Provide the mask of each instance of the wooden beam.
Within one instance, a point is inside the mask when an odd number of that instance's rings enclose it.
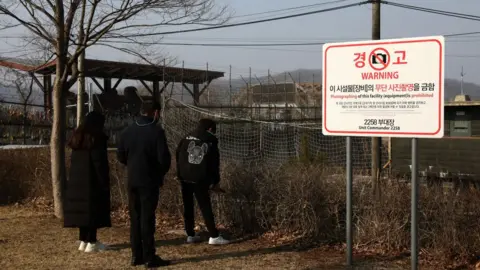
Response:
[[[45,88],[35,75],[33,72],[29,72],[29,74],[32,78],[37,86],[41,88],[42,92],[46,93],[45,92]]]
[[[182,86],[191,94],[192,98],[194,94],[193,93],[185,83],[182,83]]]
[[[98,71],[104,68],[102,67],[92,67],[94,68],[89,68],[88,71],[88,73],[93,75],[94,74]]]
[[[70,89],[76,82],[74,79],[73,81],[69,81],[71,82],[67,84],[65,91],[68,92]]]
[[[96,78],[92,77],[91,78],[98,88],[103,92],[105,92],[104,88],[103,87],[98,81]]]
[[[207,83],[202,89],[200,92],[200,96],[201,96],[211,83],[212,81],[212,79],[209,79],[207,82]]]
[[[117,72],[122,70],[122,68],[114,68],[108,72],[113,73],[117,73]]]
[[[200,103],[200,96],[199,85],[200,84],[196,83],[194,84],[193,85],[193,94],[194,104],[197,105]]]
[[[154,101],[158,102],[159,100],[160,102],[159,96],[160,98],[160,92],[161,94],[159,87],[160,89],[159,81],[153,81],[152,83],[153,89],[152,94]]]
[[[167,81],[161,89],[160,88],[160,93],[163,93],[166,88],[170,83],[170,81],[168,81],[168,83]]]
[[[147,77],[155,74],[159,72],[156,71],[151,71],[153,72],[144,73],[146,74],[142,75],[144,78],[148,78]]]
[[[112,89],[111,78],[105,78],[103,79],[104,83],[104,91],[106,92],[110,92]]]
[[[122,78],[119,78],[116,82],[112,89],[113,90],[115,91],[122,80]]]
[[[154,95],[154,93],[150,88],[145,82],[146,81],[141,80],[140,81],[144,87],[145,87],[147,91],[149,91],[152,96]]]

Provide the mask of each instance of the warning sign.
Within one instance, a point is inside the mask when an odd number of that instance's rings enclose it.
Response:
[[[419,137],[428,138],[443,138],[444,120],[444,38],[440,36],[430,37],[339,43],[324,44],[323,49],[323,89],[322,93],[323,101],[323,135],[355,136]]]

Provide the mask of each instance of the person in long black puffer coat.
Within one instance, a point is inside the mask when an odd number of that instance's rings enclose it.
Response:
[[[109,168],[107,150],[107,145],[108,137],[103,131],[105,120],[104,116],[97,112],[90,112],[85,118],[83,123],[74,131],[72,136],[69,140],[68,145],[72,150],[69,178],[66,184],[66,189],[64,207],[64,227],[69,228],[79,228],[80,251],[90,252],[101,251],[106,249],[105,245],[97,241],[97,229],[107,227],[111,227],[110,206],[110,187]]]

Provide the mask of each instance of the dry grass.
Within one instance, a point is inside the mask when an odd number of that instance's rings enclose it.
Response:
[[[87,254],[77,251],[76,239],[77,234],[75,229],[62,229],[59,221],[47,213],[29,208],[20,206],[14,207],[0,207],[0,221],[2,225],[0,232],[0,269],[135,269],[128,266],[130,255],[128,244],[128,228],[124,226],[118,226],[108,229],[104,229],[99,232],[99,238],[110,246],[110,251],[94,254]],[[174,264],[166,269],[344,269],[343,263],[344,259],[343,253],[334,249],[329,250],[323,249],[299,250],[287,244],[276,243],[264,238],[242,241],[224,247],[211,247],[204,243],[193,245],[184,244],[185,237],[171,232],[159,231],[156,236],[157,242],[157,253],[163,257],[172,260]],[[371,269],[375,266],[379,269],[407,269],[405,259],[385,258],[376,262],[364,257],[359,256],[357,260],[359,263],[357,269]]]
[[[276,170],[259,166],[241,167],[226,163],[222,177],[227,194],[213,197],[219,225],[237,236],[261,235],[275,241],[276,246],[288,241],[300,243],[304,246],[336,246],[341,248],[345,240],[345,184],[342,176],[333,176],[331,168],[317,164],[294,162]],[[420,193],[420,233],[421,259],[423,263],[441,269],[457,269],[473,265],[480,245],[480,233],[477,229],[480,218],[480,196],[475,190],[458,196],[453,192],[422,187]],[[380,258],[384,254],[405,254],[410,246],[410,189],[407,184],[396,181],[382,182],[382,198],[372,197],[369,183],[354,179],[354,235],[355,249],[358,254],[374,254]],[[0,152],[0,203],[31,202],[39,203],[38,198],[46,198],[42,203],[48,205],[51,192],[48,149],[31,149],[26,150],[5,150]],[[181,202],[178,184],[173,179],[173,170],[168,176],[161,193],[158,225],[169,229],[181,227]],[[126,195],[123,185],[125,175],[123,166],[118,165],[112,155],[111,162],[112,200],[115,211],[116,224],[126,225],[125,203]],[[64,245],[70,245],[75,236],[62,231],[66,238]],[[188,256],[190,248],[178,252],[182,258]],[[242,246],[243,251],[255,249],[255,245]],[[105,230],[107,241],[114,239],[108,237],[110,230]],[[192,249],[196,255],[206,252]],[[289,258],[285,263],[295,259]]]

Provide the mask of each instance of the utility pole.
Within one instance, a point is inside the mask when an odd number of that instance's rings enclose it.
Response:
[[[371,142],[372,151],[371,152],[371,177],[372,179],[374,196],[379,200],[380,194],[379,179],[382,167],[381,164],[381,145],[382,141],[381,137],[372,137]],[[381,0],[373,0],[372,5],[372,40],[377,40],[381,39]]]
[[[464,87],[463,89],[464,81],[464,77],[466,74],[464,72],[463,67],[462,65],[461,72],[461,94],[463,97],[464,93]]]

